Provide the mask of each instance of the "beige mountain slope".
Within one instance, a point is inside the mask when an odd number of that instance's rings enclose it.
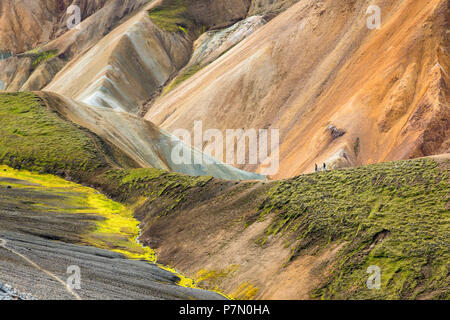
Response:
[[[208,175],[220,178],[237,180],[246,179],[264,179],[262,176],[243,171],[210,158],[202,164],[178,164],[172,161],[171,152],[175,146],[181,146],[185,153],[202,155],[169,134],[161,130],[149,122],[122,111],[136,113],[149,96],[187,63],[191,54],[192,37],[181,32],[171,32],[163,30],[151,21],[148,11],[162,2],[138,0],[122,1],[112,0],[82,21],[80,30],[73,29],[64,33],[33,52],[8,57],[3,64],[7,72],[0,69],[0,75],[7,78],[4,82],[9,82],[7,90],[29,90],[40,89],[52,80],[46,88],[48,93],[38,93],[49,106],[65,116],[65,118],[91,130],[124,152],[143,167],[152,167],[194,175]],[[208,13],[196,1],[190,4],[189,13],[196,23],[207,23],[213,25],[229,24],[245,16],[249,6],[242,6],[243,1],[237,0],[235,10],[222,10],[231,3],[216,1],[215,9]],[[54,55],[35,68],[36,58],[47,53]],[[61,93],[61,97],[49,92]]]
[[[95,106],[109,107],[114,109],[136,113],[139,107],[148,99],[149,95],[166,82],[169,78],[173,74],[186,63],[190,53],[190,43],[182,34],[165,32],[157,28],[150,19],[147,7],[98,42],[94,47],[84,54],[73,59],[52,81],[45,89]],[[76,79],[72,76],[76,74]]]
[[[54,36],[55,28],[59,19],[64,13],[63,9],[67,8],[71,1],[67,0],[59,1],[61,5],[57,1],[41,0],[34,1],[14,0],[0,1],[0,51],[5,52],[20,53],[34,48],[39,44],[49,40]]]
[[[104,107],[95,107],[78,102],[53,93],[36,92],[42,99],[50,110],[54,110],[66,119],[95,133],[105,141],[116,147],[140,166],[145,168],[149,167],[182,173],[194,176],[210,176],[230,180],[264,180],[265,178],[260,175],[243,171],[202,154],[168,133],[160,129],[148,121],[127,113]],[[178,150],[179,154],[189,154],[193,164],[178,162],[173,156],[173,150]],[[203,157],[202,164],[194,164],[194,158]]]
[[[48,83],[63,66],[75,56],[88,49],[94,45],[115,27],[132,15],[149,0],[98,0],[94,1],[86,0],[61,1],[53,0],[32,1],[32,6],[26,6],[22,0],[14,0],[1,7],[0,32],[0,90],[16,91],[21,90],[40,90]],[[79,5],[82,20],[80,29],[67,29],[68,15],[65,10],[70,4]],[[45,57],[37,67],[36,62]]]
[[[217,0],[213,1],[206,6],[203,1],[194,1],[188,2],[171,0],[169,1],[153,1],[142,7],[139,12],[99,41],[89,50],[75,57],[53,80],[45,89],[92,105],[101,106],[137,113],[142,105],[150,99],[153,94],[187,64],[192,53],[193,41],[200,30],[227,26],[246,17],[250,4],[249,0],[239,0],[227,1]],[[181,8],[180,19],[193,27],[185,26],[186,33],[180,31],[176,32],[166,30],[152,21],[149,15],[149,11],[162,7],[169,15]],[[64,47],[65,36],[47,45],[47,49]],[[234,43],[240,42],[245,35],[235,39]],[[81,75],[74,79],[73,74]]]
[[[174,88],[186,78],[197,72],[218,58],[264,25],[267,21],[265,17],[260,15],[251,16],[238,22],[227,28],[208,31],[202,34],[194,43],[193,52],[189,61],[177,74],[170,83],[162,88],[161,93],[165,94]],[[144,108],[143,113],[151,107],[155,99],[150,99]],[[157,93],[151,98],[155,98],[159,95]]]
[[[315,163],[327,162],[330,168],[364,164],[443,153],[449,150],[449,51],[448,24],[450,11],[448,0],[417,1],[411,0],[393,1],[346,0],[342,1],[324,0],[320,1],[301,1],[285,11],[227,53],[154,103],[146,115],[147,119],[169,131],[178,128],[193,130],[193,121],[203,120],[204,129],[215,128],[222,130],[230,128],[280,128],[280,171],[274,178],[282,178],[312,171]],[[368,29],[366,22],[370,15],[366,13],[369,5],[380,5],[382,20],[381,30]]]

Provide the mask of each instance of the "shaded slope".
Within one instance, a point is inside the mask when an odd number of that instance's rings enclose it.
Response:
[[[448,26],[449,10],[447,1],[387,1],[380,3],[383,23],[381,30],[369,30],[366,25],[366,10],[372,1],[360,0],[332,1],[301,1],[282,13],[219,59],[182,84],[175,90],[157,100],[145,117],[165,129],[183,128],[193,130],[193,121],[202,119],[208,128],[279,128],[281,136],[280,158],[281,168],[276,178],[288,177],[314,170],[314,163],[327,162],[329,167],[342,167],[442,153],[449,151],[449,100],[448,91],[449,57]],[[346,132],[343,136],[334,137],[332,128]]]
[[[227,28],[219,30],[214,30],[203,33],[194,43],[193,52],[189,61],[178,73],[174,79],[163,89],[162,94],[165,94],[206,66],[214,61],[233,47],[246,38],[266,23],[265,17],[259,16],[252,16],[239,22],[238,22]]]
[[[177,178],[168,176],[153,180],[136,180],[116,188],[138,190],[146,185],[153,195],[149,194],[147,202],[137,209],[136,214],[143,223],[141,241],[156,249],[159,258],[198,280],[200,285],[207,288],[216,288],[236,298],[297,299],[319,298],[334,299],[448,299],[449,277],[448,262],[450,258],[448,247],[450,217],[449,204],[449,155],[438,158],[401,161],[300,176],[289,180],[267,183],[244,182],[237,184],[213,179],[198,186],[183,188],[162,182]],[[366,285],[367,269],[371,264],[381,268],[381,290],[369,290]]]
[[[0,52],[21,53],[35,48],[40,45],[54,39],[68,30],[66,22],[68,18],[66,10],[70,5],[76,5],[80,8],[81,20],[85,19],[103,7],[109,0],[36,0],[32,1],[18,0],[11,0],[0,3]]]
[[[143,105],[149,100],[187,64],[192,53],[193,42],[201,34],[210,29],[226,27],[246,18],[250,4],[249,0],[236,0],[230,1],[216,0],[205,3],[201,1],[168,0],[152,2],[142,6],[136,14],[125,20],[116,28],[102,38],[98,38],[103,29],[105,34],[111,29],[104,30],[105,25],[96,20],[100,14],[110,16],[110,7],[117,7],[120,13],[128,6],[111,3],[82,23],[82,31],[89,34],[89,41],[79,35],[79,31],[73,30],[44,46],[41,50],[56,50],[66,59],[72,59],[55,77],[45,89],[91,105],[108,107],[133,113],[138,113]],[[218,48],[209,48],[210,55],[218,56],[252,32],[258,23],[247,23],[241,28],[239,23],[234,28],[232,38]],[[45,82],[33,79],[24,84],[23,89],[41,89],[36,84]],[[37,72],[35,77],[42,78],[42,72]],[[138,2],[129,11],[138,7]],[[55,75],[44,77],[49,80]],[[74,73],[81,76],[74,79]]]
[[[193,37],[197,37],[198,32],[203,32],[208,29],[217,29],[227,27],[240,20],[246,17],[250,6],[251,0],[211,0],[207,1],[201,0],[161,0],[149,12],[152,19],[161,29],[173,32],[179,31],[183,31],[189,34]]]

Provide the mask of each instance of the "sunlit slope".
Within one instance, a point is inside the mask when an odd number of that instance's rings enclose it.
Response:
[[[1,2],[0,8],[0,90],[16,91],[21,90],[39,90],[48,84],[59,70],[74,57],[93,46],[101,39],[129,17],[134,15],[149,0],[132,0],[128,1],[116,0],[63,0],[38,0],[32,1],[15,0]],[[81,28],[68,29],[67,22],[73,13],[67,13],[67,8],[72,4],[79,6],[81,17]]]
[[[148,100],[152,93],[167,81],[169,77],[186,63],[190,53],[190,43],[182,34],[166,32],[159,29],[152,23],[147,11],[148,6],[100,40],[88,51],[74,58],[66,67],[62,69],[45,89],[88,104],[96,106],[108,107],[113,109],[135,113],[139,112],[139,107]]]
[[[200,152],[183,143],[178,139],[159,129],[151,123],[135,116],[108,108],[88,106],[50,93],[2,93],[0,97],[0,133],[0,162],[14,167],[24,168],[89,180],[100,172],[114,168],[149,167],[198,176],[203,175],[232,180],[265,179],[259,175],[243,171],[220,162],[208,156],[204,156],[204,164],[186,163],[180,164],[172,159],[172,153],[175,147],[193,158],[203,156]]]
[[[384,163],[361,167],[309,174],[286,180],[268,183],[244,182],[237,184],[215,180],[208,181],[198,186],[168,188],[164,185],[158,186],[146,179],[122,185],[140,191],[140,186],[150,183],[153,193],[163,192],[157,197],[149,196],[147,202],[135,211],[143,224],[142,241],[156,250],[161,261],[171,262],[178,270],[197,279],[201,287],[214,288],[238,298],[254,299],[448,299],[450,282],[448,265],[450,258],[448,247],[450,219],[450,159],[448,154],[439,157]],[[381,288],[372,290],[367,287],[370,265],[381,269]]]
[[[184,128],[192,131],[194,120],[203,120],[205,128],[279,128],[281,135],[280,159],[282,167],[276,178],[289,177],[314,170],[314,163],[327,162],[329,167],[343,167],[443,153],[449,151],[449,51],[448,32],[449,10],[447,0],[422,1],[407,0],[399,1],[379,1],[357,0],[335,1],[300,1],[278,16],[216,61],[156,101],[148,111],[146,118],[165,129]],[[371,30],[366,26],[368,5],[380,5],[382,22],[380,30]],[[336,136],[334,129],[345,134]]]
[[[0,238],[7,248],[13,248],[47,271],[51,270],[59,275],[69,262],[78,265],[83,271],[83,287],[76,291],[82,299],[206,299],[221,299],[221,295],[196,289],[193,281],[164,266],[155,264],[157,257],[152,249],[141,245],[137,239],[139,235],[138,221],[133,217],[132,206],[113,201],[94,189],[61,179],[53,175],[36,173],[25,170],[16,170],[0,164]],[[42,270],[36,270],[26,261],[19,260],[2,246],[1,254],[0,279],[15,284],[40,299],[73,299],[54,278],[49,279]]]
[[[79,179],[88,179],[100,171],[110,168],[122,166],[127,167],[137,167],[136,163],[89,131],[82,128],[63,119],[55,112],[48,109],[39,97],[31,93],[2,93],[0,97],[0,162],[15,168],[25,168],[40,172],[55,173]]]
[[[79,215],[79,230],[74,230],[73,234],[59,235],[60,240],[94,246],[122,253],[132,259],[142,259],[153,263],[157,260],[151,248],[144,248],[137,243],[136,239],[139,234],[138,222],[133,217],[132,210],[124,205],[113,201],[92,188],[85,187],[49,174],[41,174],[23,170],[16,170],[0,164],[0,187],[8,187],[17,191],[19,199],[21,191],[23,198],[29,197],[29,201],[21,204],[21,210],[26,210],[34,212],[39,212],[43,215],[54,213]],[[2,207],[17,206],[17,198],[6,194],[2,194]],[[45,236],[45,231],[36,227],[35,234],[42,232]],[[85,215],[94,215],[88,220]]]

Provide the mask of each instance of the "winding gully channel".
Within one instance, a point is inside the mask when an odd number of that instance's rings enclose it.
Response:
[[[168,268],[156,264],[156,256],[152,250],[141,246],[137,240],[139,234],[138,221],[134,219],[130,209],[109,199],[95,190],[53,176],[15,170],[5,166],[0,166],[0,283],[7,284],[21,292],[27,293],[38,299],[211,299],[225,299],[221,294],[195,288],[193,281]],[[71,271],[79,270],[79,289],[73,287],[73,277],[78,275]]]

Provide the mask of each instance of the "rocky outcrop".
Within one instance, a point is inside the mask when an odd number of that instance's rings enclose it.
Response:
[[[136,212],[136,217],[141,221],[142,235],[139,239],[156,250],[160,261],[168,262],[195,280],[202,288],[215,288],[237,299],[337,299],[341,300],[394,299],[447,299],[449,282],[447,267],[450,254],[444,239],[450,237],[444,221],[449,217],[448,202],[449,185],[444,181],[449,178],[450,153],[437,158],[403,161],[302,175],[295,178],[267,183],[242,182],[238,184],[213,180],[199,188],[181,191],[183,202],[168,213],[164,209],[174,202],[176,197],[165,194],[155,199],[149,199]],[[382,271],[381,290],[368,290],[366,282],[369,277],[367,270],[370,265],[377,265]]]
[[[199,65],[204,66],[214,61],[237,44],[249,36],[264,25],[267,21],[261,16],[251,16],[225,29],[209,31],[201,35],[196,41],[194,45],[194,51],[187,67],[194,65]]]
[[[181,83],[209,64],[213,62],[244,39],[252,34],[266,23],[266,19],[261,16],[252,16],[224,29],[207,31],[200,36],[194,43],[193,53],[187,65],[180,70],[172,81],[162,90],[162,94],[165,94],[175,88]],[[150,99],[144,109],[144,114],[151,106],[155,99]]]
[[[0,300],[35,300],[32,295],[19,292],[18,291],[7,284],[2,284],[0,281]]]

